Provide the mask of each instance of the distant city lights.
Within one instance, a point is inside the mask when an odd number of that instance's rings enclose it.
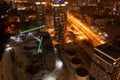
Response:
[[[65,2],[65,4],[68,4],[68,2]]]
[[[66,6],[65,2],[64,4],[54,4],[55,7],[62,6]]]
[[[45,2],[35,2],[36,5],[45,4],[47,3]]]

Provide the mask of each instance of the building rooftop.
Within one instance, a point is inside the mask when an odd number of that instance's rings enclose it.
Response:
[[[120,56],[119,52],[120,54],[120,49],[117,48],[113,46],[108,44],[103,44],[105,45],[97,46],[98,47],[94,48],[103,54],[104,55],[105,55],[114,60],[119,59],[120,59]]]
[[[113,63],[115,61],[120,59],[120,46],[119,45],[120,44],[120,41],[119,40],[115,40],[111,42],[95,47],[95,50],[101,53],[101,54],[96,54],[104,58],[105,60],[107,60],[108,62],[112,62]],[[108,59],[109,58],[109,59]],[[109,60],[109,61],[108,60]]]

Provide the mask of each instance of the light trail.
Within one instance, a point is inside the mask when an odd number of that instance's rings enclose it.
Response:
[[[85,34],[81,31],[78,29],[80,28],[74,27],[75,30],[72,30],[70,27],[69,31],[70,30],[75,34],[79,36],[75,36],[80,40],[88,40],[87,36],[85,36]],[[75,24],[71,24],[71,27],[76,26]]]
[[[90,29],[89,29],[87,25],[83,24],[81,21],[70,14],[68,14],[67,17],[69,24],[70,22],[72,26],[77,32],[81,34],[82,37],[83,35],[83,38],[89,39],[89,40],[94,46],[98,46],[98,45],[102,44],[103,41],[101,41],[100,37]]]

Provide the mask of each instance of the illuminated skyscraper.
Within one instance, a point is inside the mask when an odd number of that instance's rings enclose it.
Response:
[[[55,34],[56,40],[59,42],[63,42],[65,39],[66,23],[66,5],[64,0],[55,0],[53,1],[54,9],[54,22]]]
[[[36,1],[37,9],[37,24],[38,26],[46,24],[45,23],[45,6],[46,2],[45,4],[44,0],[39,0],[41,1]]]

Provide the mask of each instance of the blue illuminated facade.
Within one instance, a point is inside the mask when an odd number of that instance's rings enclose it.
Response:
[[[59,3],[61,3],[65,1],[63,0],[54,0],[54,2]]]

